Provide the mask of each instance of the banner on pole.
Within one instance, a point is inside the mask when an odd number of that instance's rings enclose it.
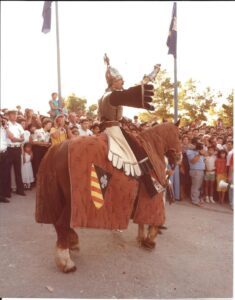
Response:
[[[176,2],[174,2],[173,6],[172,17],[170,26],[169,33],[167,40],[167,45],[169,49],[168,52],[168,54],[172,54],[176,59],[177,49],[177,25],[176,12],[177,14],[176,6]]]
[[[43,12],[42,11],[43,21],[42,32],[46,34],[46,33],[50,32],[51,28],[51,5],[52,1],[44,1]]]

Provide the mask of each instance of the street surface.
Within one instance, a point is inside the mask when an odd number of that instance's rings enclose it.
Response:
[[[54,250],[56,238],[55,231],[51,225],[37,224],[34,219],[35,199],[35,189],[27,193],[27,198],[13,194],[10,204],[0,203],[0,247],[1,251],[0,278],[0,296],[9,298],[19,297],[28,298],[32,297],[45,298],[166,298],[231,298],[233,283],[233,214],[228,205],[208,204],[206,208],[195,207],[185,200],[171,205],[166,204],[167,216],[166,229],[157,238],[157,245],[155,250],[149,251],[139,248],[136,241],[137,226],[131,222],[128,229],[122,232],[90,229],[77,229],[80,239],[81,251],[77,254],[71,254],[77,266],[76,273],[64,274],[58,271],[54,263]]]

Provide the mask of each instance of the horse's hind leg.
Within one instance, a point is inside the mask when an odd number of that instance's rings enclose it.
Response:
[[[70,243],[70,228],[68,227],[64,227],[55,225],[55,227],[57,234],[57,241],[56,246],[55,261],[57,266],[62,272],[66,273],[75,271],[76,269],[75,263],[71,260],[70,255],[69,249]]]
[[[56,166],[57,182],[58,194],[60,198],[60,204],[62,204],[62,208],[59,217],[56,222],[55,227],[57,234],[56,252],[55,259],[56,264],[60,270],[66,273],[71,272],[76,270],[75,263],[71,260],[70,255],[70,247],[75,247],[75,245],[78,245],[78,237],[75,231],[70,228],[71,206],[70,183],[69,179],[68,164],[68,143],[62,143],[57,154],[59,156],[55,157],[56,162]]]

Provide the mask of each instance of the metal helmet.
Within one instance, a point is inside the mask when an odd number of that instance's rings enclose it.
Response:
[[[104,56],[104,61],[107,66],[107,69],[105,75],[108,86],[109,88],[112,85],[113,81],[120,79],[123,79],[122,75],[120,74],[118,70],[110,66],[110,62],[108,57],[106,53]]]

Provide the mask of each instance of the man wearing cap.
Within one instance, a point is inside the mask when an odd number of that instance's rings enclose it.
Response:
[[[8,123],[8,127],[9,131],[7,136],[8,138],[8,146],[7,151],[9,162],[9,168],[10,170],[13,164],[14,168],[15,174],[16,188],[17,186],[16,194],[20,195],[25,196],[24,190],[24,186],[22,181],[21,168],[21,146],[24,141],[24,130],[21,125],[16,122],[17,118],[17,110],[13,109],[12,110],[8,110],[8,116],[9,118]],[[7,182],[7,187],[8,194],[11,194],[11,182],[9,179]]]

